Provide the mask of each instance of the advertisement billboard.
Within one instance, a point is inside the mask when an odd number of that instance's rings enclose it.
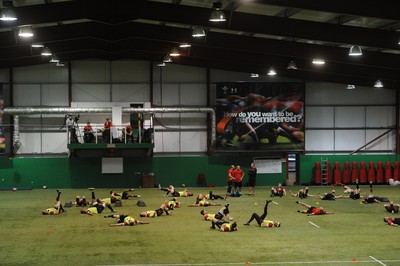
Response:
[[[248,151],[254,150],[274,152],[291,151],[304,151],[304,82],[219,82],[216,87],[216,103],[217,135],[216,150]]]

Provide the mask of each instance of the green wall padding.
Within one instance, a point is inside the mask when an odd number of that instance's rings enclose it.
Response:
[[[189,186],[197,186],[198,175],[204,172],[208,184],[212,184],[216,186],[226,186],[227,172],[231,164],[240,165],[246,174],[243,182],[247,182],[247,171],[253,159],[251,156],[182,156],[166,157],[152,157],[124,158],[123,174],[102,174],[101,158],[0,158],[0,188],[27,187],[40,188],[44,186],[51,188],[73,188],[102,187],[119,188],[138,187],[142,185],[142,176],[153,175],[155,180],[154,185],[160,184],[164,186],[171,184],[178,186],[182,184]],[[398,155],[331,155],[327,156],[315,155],[304,155],[299,158],[300,167],[298,175],[300,184],[313,182],[315,162],[320,162],[322,157],[327,159],[332,163],[339,162],[343,171],[344,162],[365,161],[367,165],[372,161],[376,163],[381,160],[385,166],[386,161],[394,162],[400,159]],[[282,161],[282,174],[257,174],[257,186],[272,186],[286,179],[286,163]]]

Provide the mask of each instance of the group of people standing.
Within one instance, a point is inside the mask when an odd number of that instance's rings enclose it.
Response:
[[[69,132],[70,143],[74,143],[75,144],[80,143],[78,136],[79,131],[79,127],[78,123],[79,119],[79,116],[72,118],[72,115],[68,115],[65,121],[65,125]],[[113,125],[110,119],[106,118],[101,131],[102,133],[102,137],[103,143],[111,143],[112,132],[111,131]],[[93,143],[95,139],[94,131],[92,126],[89,120],[83,128],[83,139],[84,143]],[[124,135],[127,143],[133,143],[135,139],[133,132],[132,124],[128,124],[124,129]]]
[[[236,197],[240,197],[242,194],[243,181],[244,175],[245,175],[243,170],[241,169],[240,165],[234,166],[236,165],[231,165],[230,169],[228,170],[227,183],[227,190],[226,195],[229,196]],[[254,196],[255,194],[256,178],[257,172],[257,168],[256,168],[254,163],[251,163],[250,167],[248,170],[248,180],[247,184],[249,189],[248,194]]]

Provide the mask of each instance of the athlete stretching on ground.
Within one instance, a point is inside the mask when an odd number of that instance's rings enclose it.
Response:
[[[298,210],[297,212],[309,215],[319,215],[330,214],[334,214],[334,212],[328,212],[323,209],[323,207],[319,207],[319,208],[311,206],[299,201],[296,201],[296,203],[301,205],[307,208],[307,210]]]
[[[271,200],[266,200],[266,204],[265,204],[263,213],[260,217],[257,213],[253,213],[251,217],[248,222],[243,225],[248,226],[249,226],[251,222],[255,219],[259,226],[266,227],[280,227],[281,223],[278,221],[273,221],[265,219],[268,213],[268,204],[273,201]]]

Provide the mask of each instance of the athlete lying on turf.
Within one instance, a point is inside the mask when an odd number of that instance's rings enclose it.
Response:
[[[387,222],[387,224],[392,226],[396,226],[396,227],[400,225],[400,218],[394,218],[386,217],[383,219],[386,224]]]
[[[89,189],[91,190],[92,198],[92,202],[91,207],[81,210],[81,214],[87,214],[89,215],[98,214],[102,213],[106,206],[108,208],[113,212],[115,212],[110,203],[104,200],[100,199],[96,199],[94,189]]]
[[[55,190],[57,191],[57,196],[55,202],[54,207],[45,209],[46,210],[42,210],[42,215],[57,215],[65,211],[62,206],[60,199],[61,192],[59,190]]]
[[[149,224],[149,222],[141,221],[132,217],[128,215],[122,214],[121,215],[115,214],[117,215],[112,215],[104,216],[104,218],[117,218],[116,223],[114,224],[110,224],[110,226],[133,226],[139,224]]]
[[[323,209],[323,207],[319,207],[319,208],[311,206],[299,201],[296,201],[296,203],[301,205],[307,208],[307,210],[298,210],[297,212],[309,215],[319,215],[330,214],[334,214],[334,212],[328,212]]]
[[[268,213],[268,204],[273,201],[269,200],[267,200],[265,205],[264,208],[263,213],[260,217],[257,213],[253,213],[251,217],[248,222],[243,225],[249,226],[252,221],[255,220],[257,220],[256,221],[260,227],[280,227],[281,225],[282,224],[278,221],[267,220],[266,217]]]

